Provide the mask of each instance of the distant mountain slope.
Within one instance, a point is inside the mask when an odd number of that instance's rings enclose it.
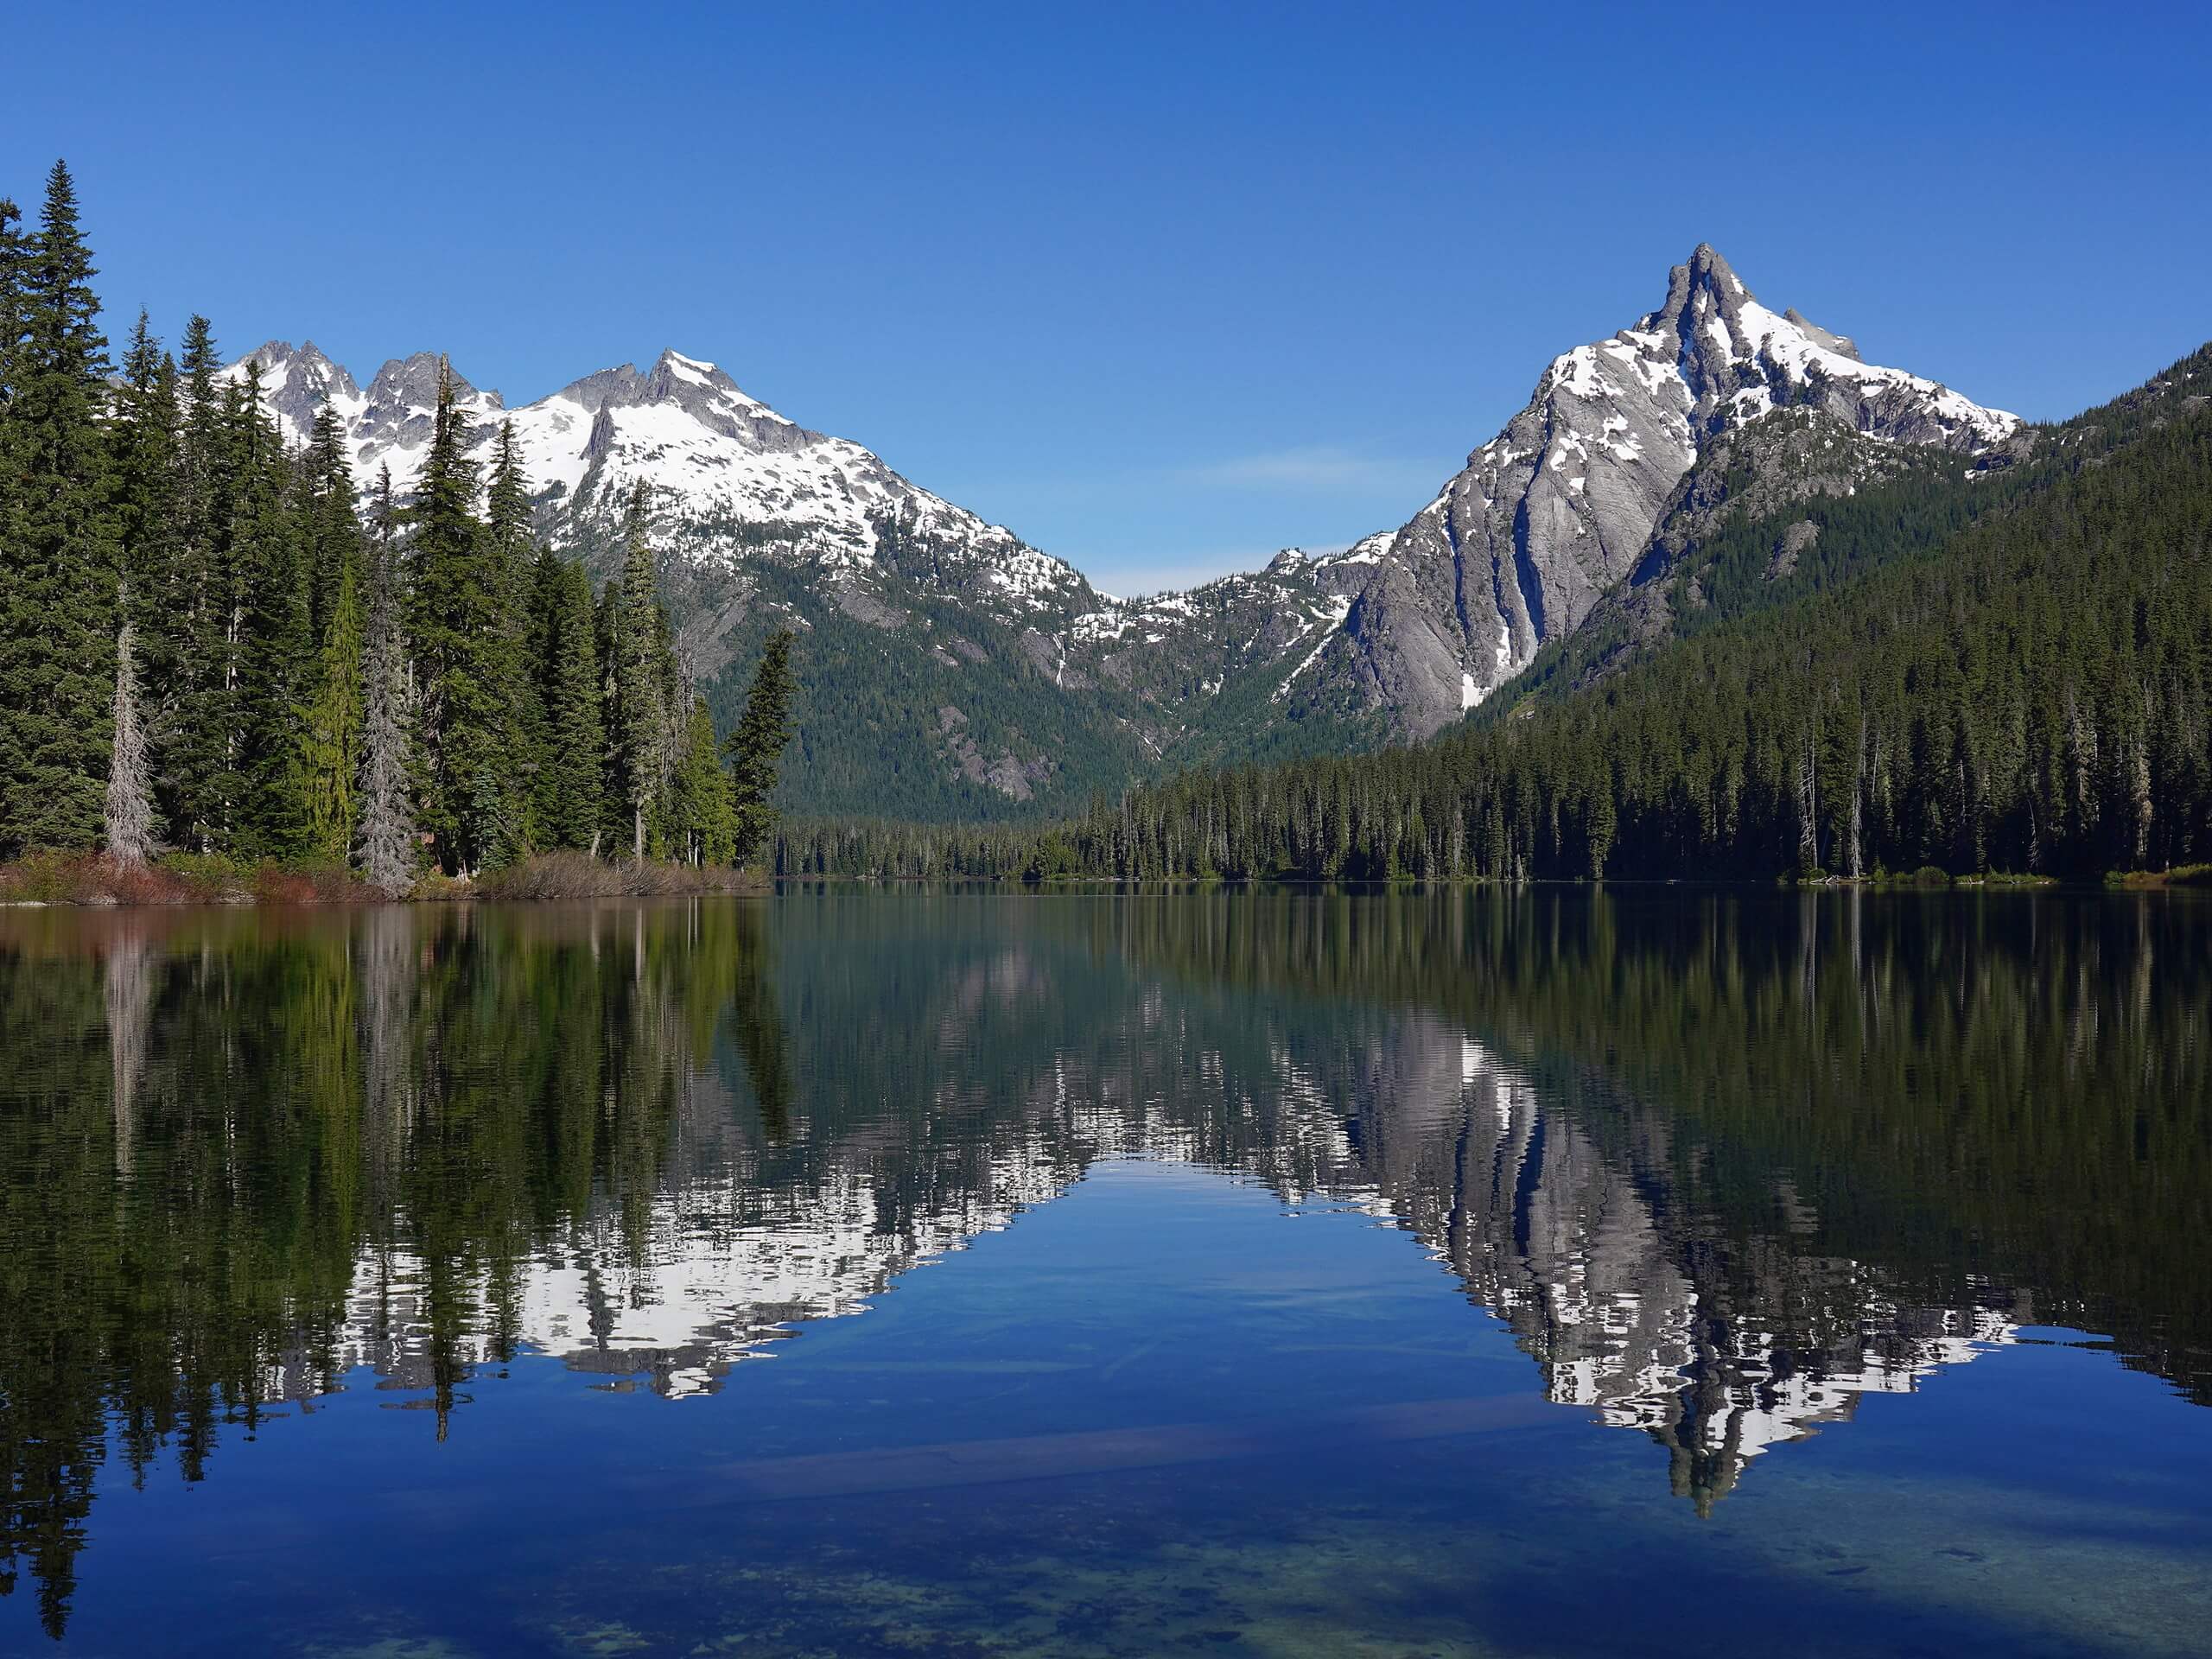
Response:
[[[1607,589],[1636,570],[1679,482],[1713,446],[1782,410],[1814,410],[1862,440],[1974,455],[2003,448],[2021,429],[2018,416],[1981,407],[1933,381],[1862,362],[1850,340],[1760,305],[1718,252],[1701,245],[1686,264],[1673,269],[1664,304],[1628,329],[1554,358],[1525,409],[1381,550],[1376,569],[1347,619],[1353,643],[1341,666],[1366,702],[1390,708],[1399,728],[1420,735],[1439,729],[1531,661],[1546,643],[1571,635]]]
[[[1728,603],[1657,613],[1650,641],[1603,639],[1589,659],[1562,650],[1549,677],[1495,698],[1471,723],[1426,744],[1269,768],[1204,771],[1153,784],[1050,830],[831,842],[797,829],[782,849],[790,868],[906,870],[954,849],[974,874],[1197,877],[1765,880],[1800,875],[2096,876],[2212,868],[2212,346],[2121,399],[2038,435],[2032,460],[1993,480],[1910,463],[1859,488],[1821,458],[1841,442],[1824,411],[1760,428],[1784,452],[1758,468],[1714,454],[1716,494],[1692,486],[1671,516],[1696,533],[1673,549],[1680,593],[1707,588]],[[1810,512],[1829,515],[1816,537],[1788,535]]]
[[[805,694],[786,803],[810,811],[946,818],[1072,809],[1090,795],[1176,766],[1291,758],[1430,734],[1460,717],[1553,643],[1573,637],[1609,589],[1640,570],[1688,476],[1769,450],[1741,435],[1823,422],[1870,479],[1921,452],[1986,467],[2019,448],[2020,423],[1916,375],[1864,364],[1851,340],[1759,304],[1716,252],[1703,246],[1672,272],[1665,303],[1631,328],[1554,358],[1527,407],[1404,525],[1329,556],[1287,550],[1266,567],[1180,592],[1127,600],[1100,593],[1072,567],[907,480],[861,445],[804,428],[748,395],[715,365],[667,351],[649,369],[606,368],[521,408],[461,383],[480,455],[502,422],[512,422],[549,541],[607,572],[621,505],[635,480],[650,484],[683,653],[721,717],[732,714],[762,639],[776,626],[802,633]],[[227,372],[258,372],[264,401],[296,442],[326,400],[340,413],[358,478],[365,487],[385,468],[404,496],[428,445],[439,361],[428,353],[385,364],[365,389],[315,346],[269,342]]]
[[[2114,400],[2049,427],[2019,429],[2002,450],[1962,467],[1945,452],[1865,442],[1823,410],[1792,410],[1713,442],[1675,489],[1637,570],[1598,601],[1574,632],[1552,644],[1502,691],[1491,716],[1536,697],[1556,699],[1619,670],[1661,644],[1791,601],[1900,559],[1924,554],[1976,524],[2018,512],[2082,468],[2099,465],[2151,431],[2202,410],[2212,394],[2212,369],[2202,351]]]

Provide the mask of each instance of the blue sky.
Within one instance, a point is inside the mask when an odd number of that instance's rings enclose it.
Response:
[[[865,442],[908,474],[1128,592],[1260,562],[1281,544],[1334,544],[1402,521],[1522,403],[1551,354],[1627,324],[1662,298],[1668,267],[1710,239],[1763,299],[1858,337],[1865,352],[2034,417],[2063,415],[2140,378],[2212,335],[2212,7],[1618,7],[844,6],[268,8],[211,3],[189,8],[53,7],[10,13],[0,102],[0,192],[31,199],[57,153],[76,171],[115,327],[143,302],[168,338],[199,308],[229,351],[309,336],[364,378],[387,356],[445,348],[470,379],[527,402],[596,367],[677,348],[715,360],[793,419]]]

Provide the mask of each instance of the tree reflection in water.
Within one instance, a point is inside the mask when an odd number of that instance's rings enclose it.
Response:
[[[2125,1360],[2212,1404],[2212,1288],[2199,1243],[2212,1228],[2202,918],[2183,894],[2103,899],[1630,894],[1559,890],[1364,895],[1206,893],[1046,899],[933,893],[578,907],[13,914],[0,921],[0,1589],[28,1572],[50,1633],[64,1626],[102,1463],[204,1480],[220,1440],[365,1377],[452,1434],[476,1373],[533,1354],[677,1397],[708,1392],[801,1323],[854,1312],[903,1272],[1051,1199],[1102,1156],[1184,1159],[1269,1185],[1287,1202],[1348,1201],[1414,1233],[1540,1367],[1543,1395],[1644,1432],[1666,1450],[1673,1489],[1705,1510],[1741,1480],[1751,1459],[2040,1321],[2110,1331]]]

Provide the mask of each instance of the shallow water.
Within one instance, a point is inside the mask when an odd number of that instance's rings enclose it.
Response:
[[[0,1654],[623,1655],[2203,1653],[2212,1607],[2212,907],[2189,895],[1764,895],[1555,890],[1505,893],[791,892],[753,901],[327,912],[11,912],[0,925]]]

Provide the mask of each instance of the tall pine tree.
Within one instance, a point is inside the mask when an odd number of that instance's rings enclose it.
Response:
[[[404,571],[397,537],[389,468],[380,470],[372,508],[368,547],[368,593],[365,615],[364,723],[356,847],[358,866],[369,884],[389,895],[404,893],[415,880],[417,839],[411,791],[416,769],[412,743],[415,721],[413,684],[404,632],[408,607]]]
[[[468,418],[459,404],[450,369],[442,359],[434,425],[411,512],[412,631],[418,674],[422,823],[447,874],[469,878],[509,855],[518,837],[506,753],[513,728],[512,633],[504,589],[486,527],[474,513],[477,468],[467,454]]]
[[[188,321],[182,351],[176,512],[175,611],[168,624],[177,644],[168,683],[160,694],[166,716],[156,734],[156,794],[170,842],[199,852],[213,852],[229,843],[236,754],[238,649],[244,608],[231,548],[233,431],[216,346],[207,319],[195,315]]]
[[[540,555],[537,569],[537,674],[545,715],[537,817],[546,846],[597,853],[601,841],[604,742],[597,631],[590,582],[583,567],[547,550]]]
[[[548,836],[541,819],[538,775],[543,766],[546,716],[538,676],[531,671],[534,572],[531,500],[512,422],[505,421],[497,434],[486,499],[486,550],[502,622],[499,676],[509,708],[504,809],[513,852],[544,845]]]
[[[353,481],[336,412],[327,402],[319,407],[305,467],[310,565],[320,597],[312,594],[310,608],[316,615],[315,680],[304,734],[311,851],[321,859],[343,861],[354,842],[363,739],[365,605],[363,542]]]
[[[175,365],[162,352],[142,309],[132,331],[109,421],[118,561],[116,671],[112,700],[112,756],[105,801],[105,841],[111,853],[125,862],[143,861],[157,848],[159,836],[154,793],[154,756],[164,714],[163,701],[175,674],[177,465]]]
[[[6,416],[0,423],[0,474],[6,476],[7,501],[0,508],[0,846],[90,849],[101,838],[111,730],[117,568],[110,458],[99,417],[108,362],[91,279],[95,272],[79,229],[74,185],[60,161],[49,172],[38,231],[10,251],[7,309],[16,315]]]
[[[675,822],[674,850],[679,858],[694,866],[728,864],[734,858],[736,826],[731,775],[723,766],[711,715],[704,698],[695,698],[686,723],[676,768],[671,810]]]
[[[642,861],[647,847],[648,817],[655,806],[665,744],[663,677],[660,664],[661,622],[649,524],[650,488],[641,478],[633,484],[626,521],[624,563],[620,586],[610,596],[613,626],[609,631],[613,776],[616,795],[626,811],[632,857]]]
[[[728,744],[732,768],[734,860],[741,864],[753,857],[766,845],[777,819],[772,800],[781,756],[791,738],[791,708],[796,685],[789,661],[794,636],[786,629],[771,634],[749,688],[745,708]]]
[[[232,550],[241,586],[239,625],[236,849],[249,856],[288,859],[304,855],[314,844],[307,751],[307,708],[315,675],[309,557],[302,522],[306,516],[277,429],[262,406],[258,365],[248,363],[242,396],[235,401],[233,435],[237,495]]]

